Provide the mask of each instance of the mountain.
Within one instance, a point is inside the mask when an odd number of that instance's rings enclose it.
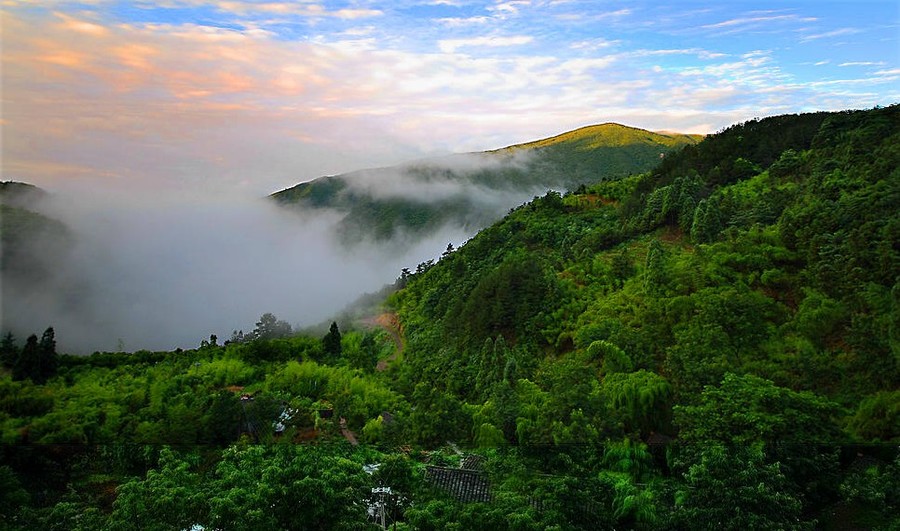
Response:
[[[48,196],[47,192],[40,188],[30,184],[16,181],[5,181],[0,183],[0,204],[22,208],[33,209],[40,200],[44,199]]]
[[[472,232],[493,222],[509,209],[549,189],[567,190],[603,180],[614,179],[649,170],[667,153],[698,142],[702,136],[650,132],[617,124],[608,123],[586,127],[549,138],[486,152],[461,154],[412,162],[392,167],[364,170],[316,179],[272,194],[271,198],[282,205],[306,210],[327,209],[339,212],[342,217],[339,228],[343,242],[350,244],[372,238],[381,242],[402,235],[423,236],[447,224],[454,224]]]
[[[900,464],[895,444],[900,440],[900,121],[900,105],[872,110],[780,116],[738,124],[668,157],[650,172],[614,182],[602,182],[565,197],[552,192],[516,209],[434,264],[404,278],[405,287],[388,298],[406,338],[402,364],[395,366],[397,385],[438,415],[414,414],[415,438],[432,444],[469,437],[474,445],[513,447],[541,473],[603,476],[603,470],[633,471],[618,478],[615,490],[649,503],[646,528],[692,528],[711,517],[726,527],[757,527],[790,528],[815,516],[835,529],[853,527],[854,518],[872,518],[876,527],[895,519],[859,498],[843,498],[860,480],[857,469],[881,478]],[[606,527],[635,527],[625,507]],[[743,497],[761,481],[773,491]],[[636,473],[640,461],[656,471]],[[597,452],[608,456],[586,467]]]
[[[40,212],[40,202],[48,196],[47,192],[35,186],[25,183],[9,181],[0,183],[0,270],[8,281],[14,278],[21,281],[39,281],[49,274],[47,260],[40,258],[40,254],[69,247],[72,242],[71,233],[63,223]]]

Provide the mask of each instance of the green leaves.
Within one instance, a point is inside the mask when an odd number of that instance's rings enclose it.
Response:
[[[718,386],[707,386],[701,394],[699,405],[674,406],[675,424],[680,427],[680,440],[689,443],[703,443],[716,442],[742,444],[761,442],[774,443],[778,442],[824,444],[837,442],[840,438],[834,418],[838,410],[835,404],[810,392],[798,392],[776,386],[770,381],[750,375],[739,376],[729,372]]]
[[[806,529],[801,520],[801,501],[787,492],[787,482],[777,463],[766,464],[761,446],[737,445],[733,446],[707,445],[700,450],[700,460],[691,465],[685,474],[683,487],[676,492],[677,505],[674,514],[676,521],[686,528],[696,528],[737,530],[746,529]]]

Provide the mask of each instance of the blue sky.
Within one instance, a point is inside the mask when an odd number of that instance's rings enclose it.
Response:
[[[26,2],[5,0],[2,5],[3,178],[23,180],[52,188],[89,183],[152,187],[220,186],[261,194],[321,175],[441,153],[489,149],[551,135],[587,124],[613,121],[648,129],[708,133],[750,118],[775,114],[889,105],[900,100],[900,1],[664,2],[549,0],[475,1],[458,0],[322,1],[173,0],[129,2],[99,0]]]

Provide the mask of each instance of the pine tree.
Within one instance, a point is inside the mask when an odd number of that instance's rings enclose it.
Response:
[[[56,349],[55,333],[53,327],[48,327],[44,332],[38,346],[38,353],[36,373],[37,378],[35,380],[36,383],[44,383],[51,377],[56,374],[58,363],[58,356]]]
[[[38,338],[35,334],[31,334],[27,339],[25,344],[18,356],[13,366],[13,380],[23,380],[29,378],[36,379],[35,377],[39,354]]]
[[[19,354],[19,350],[16,346],[14,337],[12,332],[7,332],[0,343],[0,365],[7,368],[12,368]]]
[[[666,259],[665,252],[659,240],[653,239],[650,244],[646,260],[646,266],[644,274],[644,280],[645,290],[648,294],[655,295],[659,295],[666,282],[665,259]]]
[[[336,361],[341,355],[342,350],[341,343],[341,334],[338,326],[336,322],[332,322],[328,333],[322,340],[324,353],[327,361]]]

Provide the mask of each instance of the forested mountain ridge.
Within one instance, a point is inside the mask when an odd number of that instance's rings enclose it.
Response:
[[[123,529],[254,528],[374,528],[382,514],[399,529],[895,529],[900,499],[900,285],[900,106],[868,110],[772,117],[738,124],[680,151],[646,173],[597,183],[564,195],[552,191],[516,209],[462,246],[401,276],[385,307],[398,315],[402,342],[381,330],[334,323],[324,336],[291,335],[289,325],[265,314],[251,334],[205,340],[197,350],[162,353],[100,353],[84,358],[63,356],[44,385],[0,372],[1,512],[13,528]],[[487,485],[488,493],[474,500],[434,479],[455,476]],[[3,360],[24,351],[4,340]],[[53,342],[41,340],[31,349],[50,353]],[[364,443],[354,447],[347,431]]]
[[[346,243],[353,243],[366,239],[387,240],[400,235],[422,237],[448,223],[461,226],[473,232],[493,222],[510,208],[548,189],[574,189],[580,185],[648,170],[658,163],[661,156],[675,149],[698,142],[703,136],[653,132],[610,123],[585,127],[549,138],[482,153],[461,154],[413,162],[393,167],[364,170],[316,179],[272,194],[271,198],[281,205],[304,209],[333,209],[343,214],[339,232]]]
[[[794,365],[823,350],[860,364],[841,378],[847,404],[897,383],[895,320],[898,261],[900,182],[897,106],[884,109],[771,118],[737,125],[667,158],[656,170],[620,181],[601,183],[564,197],[552,192],[518,209],[424,273],[409,278],[407,288],[392,296],[407,328],[412,352],[420,340],[422,357],[408,362],[440,365],[443,382],[461,380],[447,373],[455,367],[470,371],[481,362],[456,364],[456,355],[499,337],[522,356],[515,364],[535,365],[550,357],[576,354],[597,341],[613,343],[626,352],[635,366],[667,376],[676,395],[719,381],[725,369],[733,371],[741,364],[790,386],[825,391],[834,387],[831,378]],[[703,360],[710,364],[694,379],[682,362]],[[414,371],[430,375],[435,366]],[[802,384],[787,375],[806,378]]]
[[[681,457],[670,454],[669,467],[659,471],[688,481],[674,501],[671,526],[687,515],[712,517],[711,507],[687,509],[702,496],[692,490],[710,487],[694,474],[724,474],[727,467],[774,466],[781,471],[769,480],[790,492],[796,505],[784,514],[807,517],[839,488],[820,479],[836,476],[851,445],[900,441],[900,284],[900,107],[767,118],[733,126],[669,157],[649,173],[589,187],[584,193],[562,196],[552,192],[519,208],[434,266],[406,279],[406,287],[391,297],[406,330],[407,348],[397,374],[414,400],[441,405],[446,414],[416,418],[420,437],[435,444],[450,433],[482,445],[510,444],[526,454],[604,441],[656,441],[675,436]],[[663,491],[634,487],[631,496],[659,497]],[[748,443],[762,445],[759,455],[740,454]],[[735,515],[726,518],[734,527],[755,526]],[[743,501],[723,495],[720,511]],[[466,415],[473,419],[465,431],[453,418]],[[774,527],[793,526],[783,519]]]

